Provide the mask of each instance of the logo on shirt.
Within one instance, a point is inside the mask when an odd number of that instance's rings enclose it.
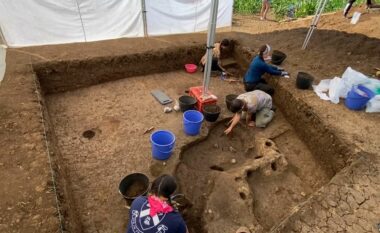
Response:
[[[166,214],[158,214],[154,216],[153,217],[149,215],[150,211],[150,207],[148,201],[146,201],[141,207],[140,211],[134,210],[132,212],[131,227],[134,233],[142,233],[148,230],[150,230],[156,227],[157,230],[156,233],[165,233],[168,229],[167,225],[161,224],[160,224],[163,219],[165,218]]]

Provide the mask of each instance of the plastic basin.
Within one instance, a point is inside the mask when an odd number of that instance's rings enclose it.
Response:
[[[197,66],[194,64],[185,64],[185,70],[189,73],[195,73],[197,70]]]
[[[194,110],[189,110],[183,113],[183,123],[185,135],[186,134],[190,136],[194,136],[199,135],[202,124],[204,117],[202,113],[198,111]]]
[[[313,76],[305,72],[298,72],[296,80],[296,87],[299,89],[309,89],[312,85],[314,78]]]
[[[286,59],[287,55],[284,53],[278,50],[274,50],[272,54],[271,64],[272,62],[272,64],[279,65]]]
[[[141,173],[133,173],[129,175],[128,175],[122,179],[119,185],[119,193],[127,200],[133,200],[139,196],[146,195],[148,191],[149,187],[149,180],[147,176]]]
[[[215,122],[218,118],[220,114],[221,110],[221,108],[217,105],[206,105],[202,107],[202,110],[205,120],[209,122]]]
[[[153,132],[150,137],[150,140],[152,148],[152,156],[154,159],[161,160],[166,160],[171,156],[173,149],[174,151],[175,143],[176,139],[174,134],[170,131],[166,130],[160,130]]]
[[[197,101],[196,99],[190,96],[181,96],[180,98],[179,96],[179,101],[180,109],[183,113],[184,112],[188,110],[194,110],[196,105]]]
[[[345,100],[345,103],[346,107],[352,110],[360,110],[364,109],[369,100],[374,96],[374,93],[369,89],[361,85],[360,85],[356,87],[355,86],[349,91]]]

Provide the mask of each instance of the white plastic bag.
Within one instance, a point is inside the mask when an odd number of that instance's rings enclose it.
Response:
[[[337,77],[336,77],[330,81],[329,90],[329,97],[331,102],[337,104],[339,103],[339,98],[344,91],[345,93],[345,86],[341,78]]]
[[[345,71],[342,76],[342,80],[349,86],[351,90],[352,86],[362,84],[369,82],[369,78],[365,75],[355,70],[350,67],[348,67]]]
[[[356,86],[360,84],[364,84],[370,82],[370,79],[365,75],[355,70],[350,67],[348,67],[345,71],[342,76],[342,81],[340,85],[339,96],[341,98],[346,98],[348,93],[352,88],[354,86]]]
[[[325,92],[327,92],[329,89],[330,81],[332,80],[328,79],[324,79],[323,81],[322,79],[318,85],[314,85],[312,86],[314,91],[320,98],[320,99],[325,100],[330,100],[330,99]]]
[[[380,112],[380,95],[377,95],[371,99],[370,100],[367,104],[366,110],[364,111],[369,112]]]

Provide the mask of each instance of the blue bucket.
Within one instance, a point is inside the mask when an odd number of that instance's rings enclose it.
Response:
[[[199,134],[200,132],[200,128],[201,128],[204,117],[202,113],[198,111],[194,110],[187,110],[183,115],[183,119],[184,131],[187,135],[191,136],[195,136]]]
[[[176,139],[174,134],[170,131],[166,130],[160,130],[153,132],[150,137],[150,139],[152,147],[152,155],[154,159],[161,160],[166,160],[171,156],[173,149],[174,151],[175,141]]]
[[[374,96],[374,93],[369,89],[361,85],[352,88],[351,91],[348,92],[347,97],[345,101],[345,104],[349,109],[354,110],[360,110],[364,108],[369,100]]]

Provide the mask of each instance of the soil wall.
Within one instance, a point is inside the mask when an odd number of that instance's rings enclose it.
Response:
[[[182,69],[184,64],[191,63],[197,64],[200,58],[203,54],[205,50],[203,46],[198,45],[183,47],[173,47],[162,50],[154,50],[146,52],[118,56],[96,57],[85,60],[71,60],[46,62],[33,64],[33,67],[39,78],[43,90],[45,94],[49,94],[68,91],[97,84],[130,77],[167,72]]]

